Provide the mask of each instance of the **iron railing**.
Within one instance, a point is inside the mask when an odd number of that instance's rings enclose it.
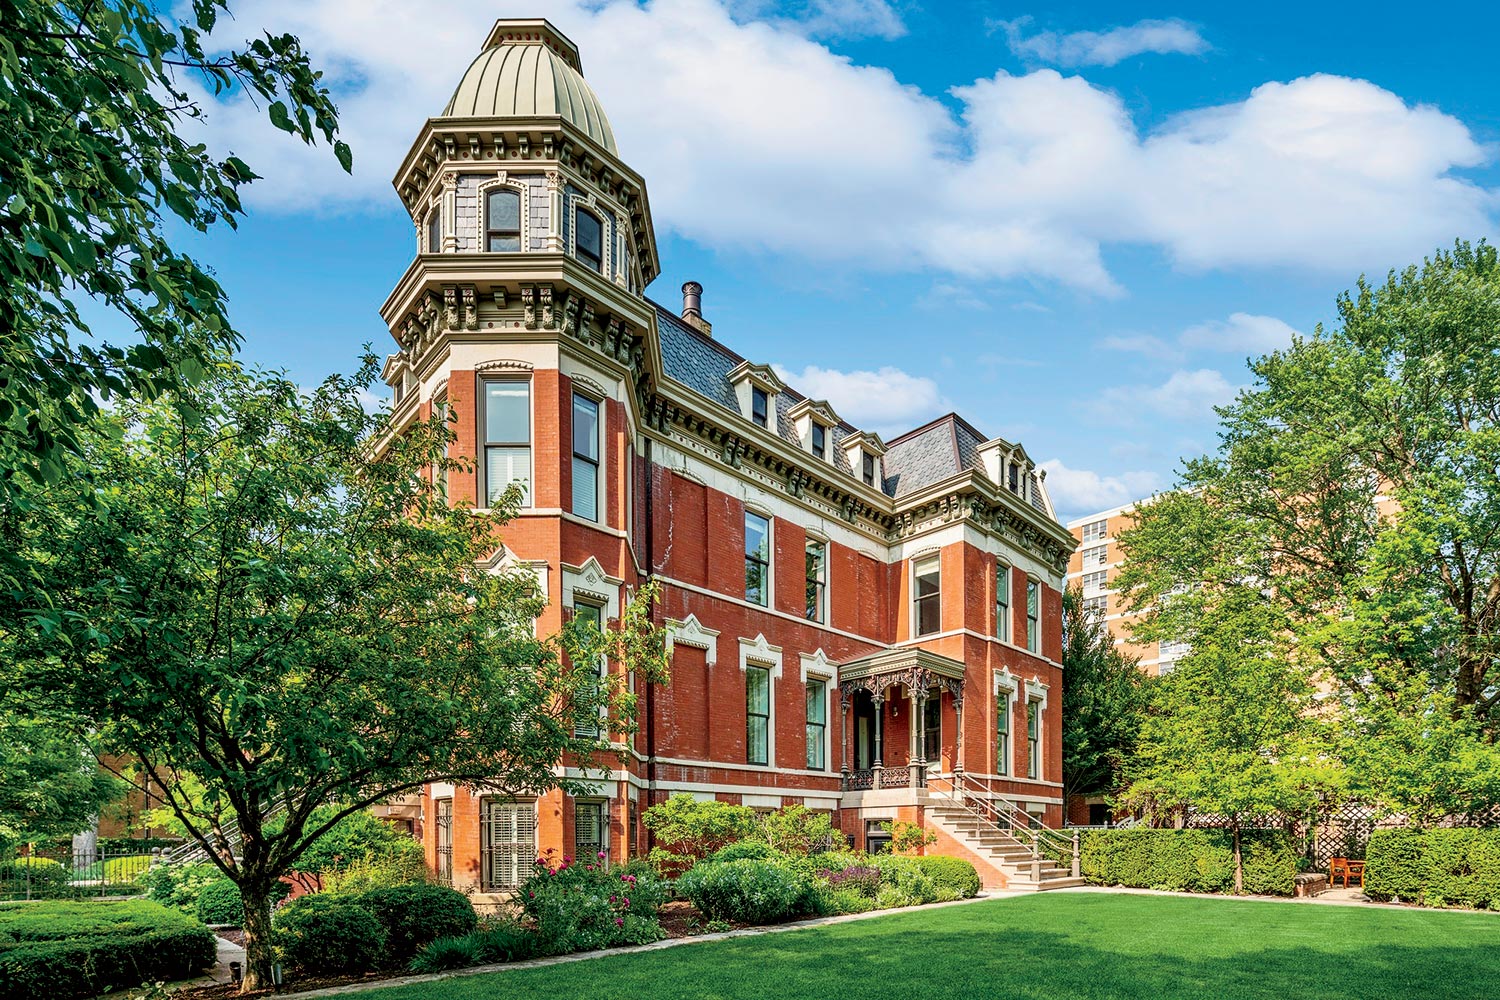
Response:
[[[947,799],[976,818],[1008,835],[1029,851],[1032,879],[1040,882],[1042,862],[1070,861],[1072,877],[1081,877],[1080,837],[1077,832],[1067,833],[1047,827],[1040,819],[1020,809],[1010,800],[995,796],[986,784],[962,772],[928,783],[929,790]]]
[[[77,899],[90,897],[139,895],[145,891],[140,878],[161,860],[161,850],[145,851],[59,848],[43,849],[28,847],[23,855],[0,863],[0,901],[48,899]]]

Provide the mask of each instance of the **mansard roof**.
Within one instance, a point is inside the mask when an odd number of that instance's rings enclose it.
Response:
[[[886,451],[881,460],[883,493],[898,499],[967,470],[984,471],[979,449],[989,439],[956,413],[950,413],[887,442]],[[692,328],[667,309],[655,302],[663,363],[666,375],[707,399],[739,414],[739,403],[729,375],[747,360],[720,342]],[[790,386],[775,395],[778,435],[790,442],[798,442],[790,412],[808,399]],[[843,420],[833,428],[833,458],[837,467],[852,473],[842,446],[846,438],[862,432]],[[1031,503],[1038,511],[1047,511],[1034,473],[1032,477]]]

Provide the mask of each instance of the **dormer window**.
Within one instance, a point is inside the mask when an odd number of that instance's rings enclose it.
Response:
[[[768,427],[768,394],[760,388],[752,388],[751,392],[752,402],[752,421],[757,425],[764,428]]]
[[[875,486],[876,476],[876,460],[873,455],[866,453],[863,455],[862,478],[866,485],[871,486]]]
[[[577,258],[586,265],[597,272],[603,273],[602,247],[603,243],[603,232],[601,219],[581,208],[575,213],[575,241]]]
[[[486,249],[490,252],[519,252],[521,248],[520,194],[512,190],[500,189],[489,191],[486,200]]]
[[[827,450],[827,444],[826,440],[827,436],[826,430],[822,424],[814,422],[812,426],[812,450],[814,454],[820,458],[826,458]]]
[[[1019,464],[1012,460],[1008,465],[1008,479],[1007,484],[1009,489],[1013,492],[1020,492]]]
[[[434,208],[428,220],[427,227],[427,253],[440,253],[442,248],[441,221],[441,213],[439,209]]]

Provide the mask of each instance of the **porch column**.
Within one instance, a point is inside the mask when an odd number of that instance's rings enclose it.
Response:
[[[840,688],[840,713],[841,787],[847,790],[850,775],[849,718],[852,701],[846,689]]]
[[[924,685],[919,687],[913,692],[917,724],[916,728],[917,738],[916,749],[911,768],[911,787],[916,788],[925,786],[925,775],[928,762],[925,753],[925,707],[928,696],[927,687]]]
[[[955,787],[960,783],[963,773],[963,739],[964,727],[963,704],[963,689],[961,681],[954,695],[955,701],[956,731],[955,738],[954,783]]]
[[[873,696],[875,721],[874,750],[874,780],[873,787],[882,787],[881,776],[883,761],[883,717],[884,691]]]

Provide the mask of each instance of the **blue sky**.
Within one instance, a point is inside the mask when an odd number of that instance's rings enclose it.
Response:
[[[828,397],[846,419],[889,435],[953,408],[989,434],[1020,440],[1049,469],[1049,487],[1064,518],[1119,504],[1169,485],[1180,457],[1213,448],[1213,407],[1248,380],[1244,360],[1332,318],[1334,298],[1362,272],[1381,275],[1455,239],[1491,236],[1500,206],[1500,67],[1489,52],[1500,18],[1493,4],[1428,16],[1414,9],[1310,3],[1186,7],[1076,3],[1044,7],[974,2],[690,0],[384,3],[355,0],[255,0],[237,4],[226,42],[269,28],[297,32],[330,75],[357,163],[354,178],[339,175],[328,149],[300,150],[236,99],[212,107],[204,139],[243,156],[265,177],[249,195],[250,219],[191,244],[225,284],[248,358],[308,381],[350,366],[363,343],[391,349],[376,310],[414,254],[413,229],[388,181],[425,116],[438,113],[497,16],[547,16],[580,45],[585,71],[611,118],[623,157],[646,177],[665,271],[648,292],[671,306],[683,280],[700,280],[715,334],[750,359],[780,365],[799,389]]]

